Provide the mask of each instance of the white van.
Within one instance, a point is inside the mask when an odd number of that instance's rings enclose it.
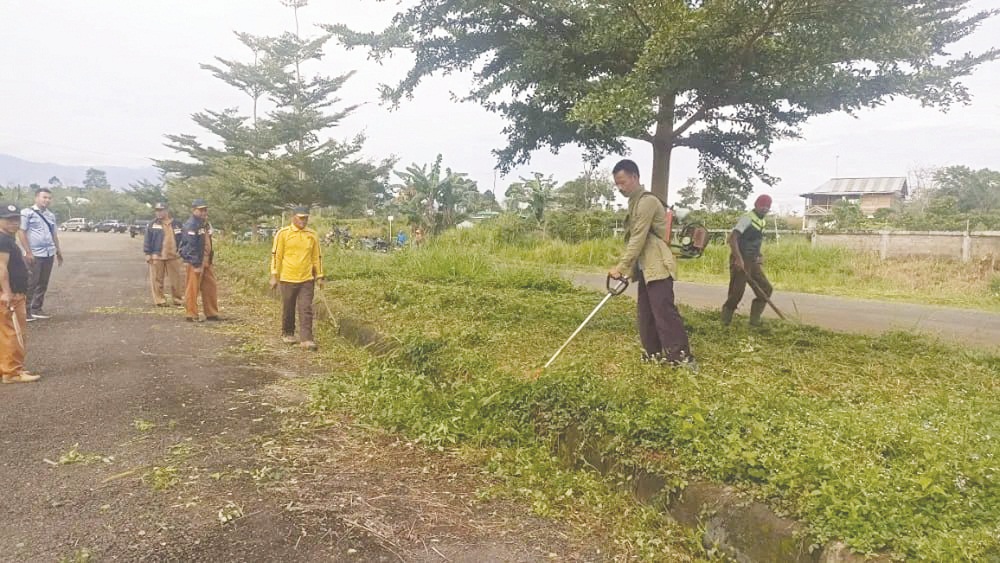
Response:
[[[60,229],[64,231],[71,231],[75,232],[88,231],[92,230],[92,225],[84,218],[71,218],[61,224]]]

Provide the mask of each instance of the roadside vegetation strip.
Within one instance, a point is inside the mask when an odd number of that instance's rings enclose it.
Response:
[[[776,323],[764,332],[720,327],[713,313],[684,311],[702,370],[699,375],[640,364],[633,324],[634,304],[614,299],[553,367],[535,381],[524,376],[544,361],[596,302],[595,293],[578,290],[536,268],[505,265],[473,247],[438,244],[378,260],[363,253],[329,253],[327,297],[401,342],[396,357],[371,362],[355,377],[333,377],[317,390],[317,404],[351,405],[363,418],[414,437],[431,446],[463,445],[480,448],[550,447],[555,436],[573,424],[589,435],[608,438],[615,454],[673,478],[670,486],[679,490],[692,477],[730,484],[805,522],[817,546],[838,538],[859,552],[887,551],[903,557],[936,560],[974,560],[1000,556],[1000,534],[995,517],[1000,511],[1000,403],[1000,357],[941,344],[901,332],[874,338],[833,333],[810,327]],[[233,246],[221,261],[233,275],[264,280],[263,249]]]
[[[964,264],[957,261],[931,258],[881,259],[874,253],[864,253],[836,247],[813,247],[805,237],[786,236],[779,243],[765,242],[764,251],[768,276],[778,291],[790,291],[859,298],[877,299],[1000,311],[1000,272],[993,271],[991,264],[977,262]],[[547,270],[554,268],[603,271],[616,262],[622,248],[621,238],[602,238],[570,243],[542,235],[513,217],[503,217],[475,228],[449,232],[442,237],[441,243],[477,250],[503,261],[534,265]],[[682,281],[728,284],[728,246],[713,240],[701,258],[680,261],[680,277]]]

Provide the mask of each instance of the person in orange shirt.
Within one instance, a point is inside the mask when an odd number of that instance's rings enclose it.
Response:
[[[280,287],[282,303],[282,337],[284,342],[291,344],[298,342],[303,349],[317,350],[313,334],[313,301],[316,284],[322,286],[324,277],[320,241],[315,231],[307,227],[309,219],[309,207],[296,207],[293,212],[291,224],[282,228],[275,234],[270,267],[270,287],[274,289]],[[296,313],[299,318],[299,339],[295,337]]]

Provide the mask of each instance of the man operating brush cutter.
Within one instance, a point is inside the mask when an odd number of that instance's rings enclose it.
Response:
[[[674,282],[677,270],[675,259],[668,243],[665,209],[659,198],[641,187],[637,163],[626,159],[616,164],[613,170],[615,184],[621,193],[628,198],[628,214],[625,225],[625,250],[618,264],[608,272],[611,279],[631,278],[638,286],[638,325],[641,343],[644,349],[643,360],[697,370],[697,364],[691,353],[683,320],[674,302]]]

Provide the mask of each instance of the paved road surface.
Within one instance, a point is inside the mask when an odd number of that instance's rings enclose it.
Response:
[[[938,337],[943,340],[1000,351],[1000,314],[963,309],[892,302],[835,297],[801,293],[784,292],[777,288],[773,300],[786,316],[798,318],[801,322],[838,331],[877,334],[892,330],[916,331]],[[726,287],[685,282],[678,282],[675,287],[677,302],[696,308],[717,310],[726,299]],[[605,274],[573,273],[569,276],[575,283],[604,290],[606,278]],[[738,313],[746,314],[753,294],[748,289]],[[776,318],[775,314],[768,308],[766,317]],[[630,287],[628,293],[635,297],[635,287]]]

